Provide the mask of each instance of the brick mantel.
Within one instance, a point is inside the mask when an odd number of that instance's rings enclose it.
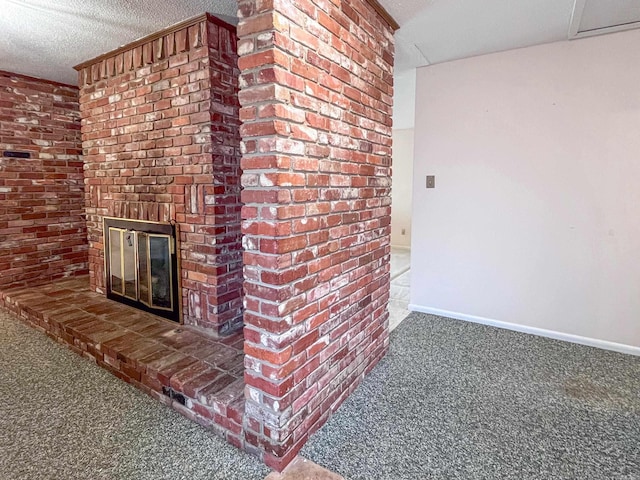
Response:
[[[92,84],[103,79],[111,78],[187,51],[201,47],[207,40],[206,24],[215,24],[235,33],[235,27],[208,13],[201,15],[194,17],[152,34],[114,50],[79,64],[74,67],[78,72],[80,87]]]
[[[400,26],[396,21],[380,3],[376,0],[366,0],[387,24],[393,32],[397,31],[400,27]]]

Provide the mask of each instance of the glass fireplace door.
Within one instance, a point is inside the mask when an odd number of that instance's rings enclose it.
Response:
[[[158,224],[111,219],[105,219],[105,234],[108,239],[105,243],[105,263],[107,274],[107,296],[112,299],[149,311],[173,320],[178,320],[177,260],[175,250],[175,232],[172,225]],[[172,230],[168,233],[164,233],[168,226]]]

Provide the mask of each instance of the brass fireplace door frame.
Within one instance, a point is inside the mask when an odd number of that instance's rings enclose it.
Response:
[[[149,222],[105,217],[103,223],[105,282],[108,298],[163,317],[176,322],[180,322],[179,274],[177,248],[177,234],[175,225],[166,223]],[[161,248],[162,252],[168,250],[169,283],[162,288],[169,294],[169,304],[154,300],[153,289],[162,287],[153,282],[151,247],[152,241],[158,245],[166,242],[167,249]],[[113,261],[117,262],[119,278],[120,283],[116,283],[111,273]],[[113,259],[111,254],[112,240],[118,245],[119,255]]]

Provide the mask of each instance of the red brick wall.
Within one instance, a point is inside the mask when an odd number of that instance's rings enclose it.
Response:
[[[240,0],[239,46],[243,187],[243,214],[245,295],[246,437],[270,466],[280,469],[289,462],[312,433],[324,423],[388,349],[388,328],[391,142],[393,38],[391,29],[366,0],[274,2],[259,0]]]
[[[238,78],[235,28],[210,16],[204,16],[177,30],[146,41],[138,42],[120,52],[79,66],[83,148],[87,166],[85,174],[91,284],[96,291],[104,291],[102,216],[166,222],[175,221],[179,228],[184,322],[225,333],[238,327],[242,321],[242,258],[240,223],[240,178]]]
[[[64,277],[87,274],[87,246],[84,216],[83,189],[83,165],[81,157],[78,88],[0,71],[0,288],[10,286],[27,286]],[[31,153],[31,158],[25,159],[4,157],[2,151],[13,150]]]

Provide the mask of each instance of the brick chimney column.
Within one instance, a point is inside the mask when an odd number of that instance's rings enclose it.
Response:
[[[392,80],[394,47],[392,28],[368,0],[321,1],[239,0],[238,36],[241,111],[244,260],[246,381],[247,389],[245,440],[264,456],[265,463],[279,471],[294,457],[310,435],[326,421],[388,349],[388,304],[389,290]]]

